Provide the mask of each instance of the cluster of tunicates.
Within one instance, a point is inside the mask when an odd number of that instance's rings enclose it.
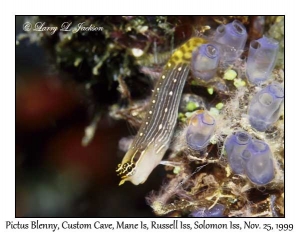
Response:
[[[208,145],[213,134],[215,129],[216,124],[215,123],[215,119],[206,111],[205,111],[199,110],[201,111],[197,111],[195,115],[190,118],[189,123],[186,135],[186,142],[189,147],[194,150],[200,151],[204,149]]]
[[[191,69],[194,76],[204,81],[210,81],[216,74],[220,62],[227,65],[233,64],[240,56],[244,50],[248,35],[245,26],[240,22],[235,20],[232,22],[218,27],[211,42],[201,46],[193,52],[192,58]],[[274,177],[273,155],[268,144],[263,141],[254,139],[246,132],[237,132],[228,137],[225,144],[225,149],[227,153],[230,166],[233,172],[237,174],[244,174],[254,183],[258,185],[263,185],[269,183]],[[284,91],[282,85],[276,82],[273,82],[254,95],[248,107],[248,115],[249,121],[253,129],[263,132],[267,130],[279,119],[284,99]],[[275,65],[279,45],[276,40],[264,36],[261,38],[250,42],[245,72],[249,83],[256,85],[260,85],[268,79]],[[200,151],[204,149],[208,144],[215,130],[215,120],[207,111],[198,112],[190,119],[186,135],[186,142],[189,148]]]
[[[216,73],[220,61],[226,65],[231,65],[238,59],[244,50],[248,35],[246,29],[242,23],[235,19],[233,22],[225,25],[221,25],[217,28],[211,43],[202,45],[193,52],[191,68],[194,77],[198,78],[205,81],[208,81],[213,78]],[[274,39],[264,36],[261,38],[250,42],[248,55],[246,65],[246,75],[249,82],[253,84],[260,84],[268,79],[275,65],[279,47],[279,43]]]
[[[271,151],[269,145],[263,141],[252,138],[247,132],[240,131],[228,137],[225,143],[225,150],[227,154],[228,158],[229,164],[233,172],[237,174],[245,174],[249,178],[252,183],[259,185],[263,185],[267,184],[273,180],[275,172],[274,171],[273,156]]]
[[[248,116],[249,114],[249,121],[252,127],[259,131],[265,131],[273,124],[279,119],[281,108],[283,104],[284,100],[284,90],[280,83],[275,82],[267,86],[257,93],[252,99],[249,105]]]
[[[191,69],[193,73],[194,77],[207,81],[213,78],[216,72],[219,65],[221,59],[223,63],[228,65],[233,63],[242,53],[247,39],[247,32],[245,28],[239,21],[236,20],[226,25],[220,25],[217,29],[213,39],[211,43],[202,45],[197,49],[193,52],[192,60]]]

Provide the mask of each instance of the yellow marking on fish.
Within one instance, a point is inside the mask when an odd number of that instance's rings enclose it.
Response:
[[[172,55],[168,62],[175,65],[181,64],[189,64],[192,56],[192,51],[193,53],[194,49],[203,44],[207,42],[205,39],[201,38],[193,37],[195,38],[192,38],[177,49]]]

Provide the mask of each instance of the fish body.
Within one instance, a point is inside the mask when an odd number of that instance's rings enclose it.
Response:
[[[122,163],[118,165],[117,172],[121,179],[120,185],[126,181],[130,181],[136,185],[144,183],[152,171],[160,162],[169,146],[176,125],[178,113],[178,109],[182,93],[190,68],[190,63],[194,49],[207,42],[205,39],[193,37],[177,49],[174,52],[166,64],[161,76],[156,83],[146,115],[136,136],[128,151],[123,158]]]

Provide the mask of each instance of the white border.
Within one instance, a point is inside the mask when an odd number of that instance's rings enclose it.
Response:
[[[243,1],[239,0],[231,1],[165,1],[151,0],[146,2],[136,1],[91,1],[87,2],[63,1],[52,0],[47,2],[35,1],[9,1],[1,2],[1,23],[0,29],[1,33],[0,42],[2,52],[0,57],[1,61],[1,84],[0,97],[2,110],[0,116],[1,132],[1,182],[2,186],[1,193],[1,222],[0,227],[2,232],[15,232],[5,230],[5,221],[28,222],[32,219],[14,219],[15,212],[14,208],[15,202],[14,192],[15,188],[15,112],[15,42],[15,14],[112,14],[152,14],[156,15],[167,14],[206,14],[232,14],[245,15],[250,14],[265,15],[286,14],[286,46],[286,81],[285,85],[286,95],[286,117],[286,195],[286,219],[211,219],[207,221],[220,223],[231,221],[237,222],[250,221],[254,223],[294,223],[294,233],[300,224],[298,219],[299,211],[299,173],[299,159],[300,155],[298,150],[299,138],[299,95],[300,79],[299,69],[300,65],[299,40],[299,25],[300,19],[299,8],[294,1]],[[64,219],[40,219],[44,223],[61,223]],[[163,224],[173,219],[143,219],[144,222],[154,220]],[[121,219],[100,219],[101,222],[106,223],[110,222],[114,224]],[[48,230],[24,230],[21,232],[51,232]],[[91,223],[99,219],[78,219],[82,222]],[[126,223],[139,222],[139,219],[125,219]],[[186,223],[195,221],[195,219],[183,219]],[[77,219],[66,219],[75,223]],[[172,232],[175,230],[159,230],[166,232]],[[263,230],[255,230],[255,232],[267,232]],[[90,232],[77,230],[76,232]],[[222,231],[208,231],[212,232],[224,232]],[[154,232],[153,229],[146,232]],[[65,232],[74,232],[70,230]],[[251,232],[245,230],[242,232]]]

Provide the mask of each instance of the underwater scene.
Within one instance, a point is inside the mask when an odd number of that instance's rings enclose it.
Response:
[[[284,30],[284,16],[16,16],[16,193],[16,217],[284,217],[285,190],[284,173]]]

